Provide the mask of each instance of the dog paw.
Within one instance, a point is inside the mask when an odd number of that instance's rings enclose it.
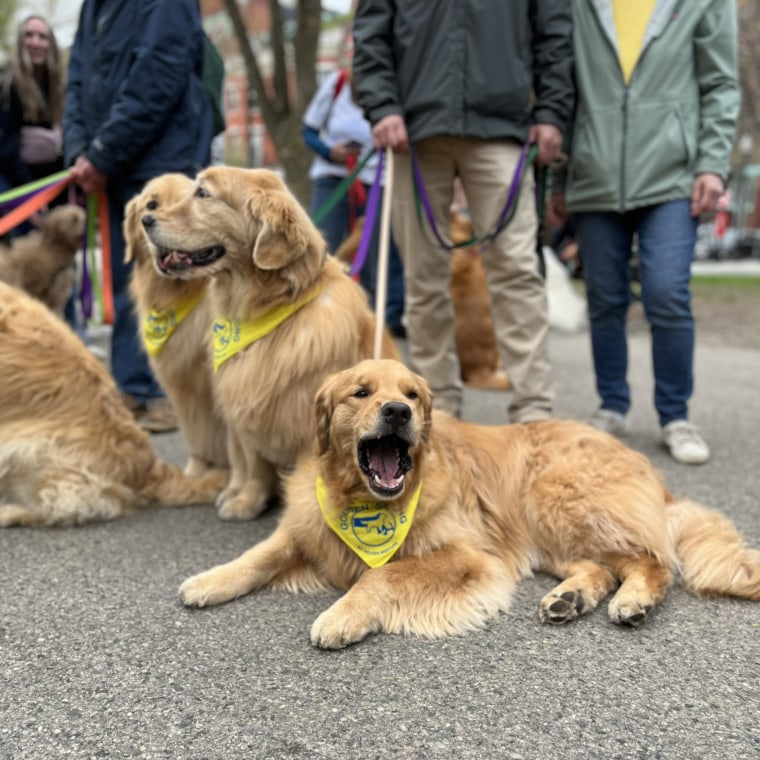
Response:
[[[542,623],[563,624],[575,619],[584,612],[585,605],[582,593],[578,590],[567,590],[559,594],[551,592],[542,599],[540,606],[540,618]]]
[[[225,492],[221,495],[216,504],[218,518],[223,520],[234,521],[243,521],[253,519],[263,512],[267,505],[267,500],[261,502],[257,501],[253,503],[241,492],[232,493],[229,497],[223,499]]]
[[[654,606],[643,604],[633,600],[618,604],[614,598],[610,603],[608,609],[608,615],[610,620],[614,623],[634,627],[638,627],[643,624]]]
[[[362,640],[371,633],[376,632],[376,629],[355,615],[342,613],[339,601],[319,615],[312,626],[310,636],[312,645],[325,649],[339,649]]]
[[[184,581],[179,588],[179,595],[182,602],[185,606],[199,608],[216,605],[229,600],[235,596],[226,593],[224,584],[219,582],[214,571],[210,570],[191,577]]]

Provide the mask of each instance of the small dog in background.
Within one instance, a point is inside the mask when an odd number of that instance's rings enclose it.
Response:
[[[44,215],[39,229],[13,240],[11,245],[0,244],[0,280],[22,290],[43,303],[62,319],[66,304],[71,296],[75,278],[75,257],[82,244],[85,229],[86,217],[84,210],[78,206],[69,204],[56,207]]]
[[[139,195],[130,200],[126,207],[124,225],[125,261],[134,261],[130,284],[130,294],[135,305],[141,328],[141,336],[151,366],[161,386],[165,391],[177,416],[178,426],[187,444],[189,457],[185,469],[186,474],[198,476],[211,468],[229,468],[226,425],[213,400],[212,375],[212,321],[206,297],[208,280],[170,278],[160,274],[156,266],[155,252],[145,233],[141,220],[143,216],[178,202],[192,187],[191,179],[180,173],[170,173],[149,181]]]

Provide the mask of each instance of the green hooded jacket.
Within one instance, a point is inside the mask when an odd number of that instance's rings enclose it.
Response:
[[[645,34],[641,53],[627,85],[624,81],[617,50],[617,39],[610,0],[572,0],[577,101],[567,169],[551,186],[555,192],[564,189],[568,211],[626,211],[631,209],[690,197],[696,174],[706,173],[727,177],[739,106],[735,0],[657,0]]]

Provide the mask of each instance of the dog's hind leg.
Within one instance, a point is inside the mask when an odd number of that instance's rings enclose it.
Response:
[[[238,598],[263,587],[276,584],[294,591],[308,591],[326,588],[326,584],[320,583],[314,571],[306,566],[287,530],[279,528],[269,537],[230,562],[214,567],[209,570],[189,578],[182,583],[179,590],[180,599],[186,606],[201,607],[216,605]]]
[[[500,611],[507,610],[517,581],[516,572],[508,569],[493,556],[463,545],[452,545],[421,556],[404,558],[365,572],[353,587],[315,620],[311,630],[311,641],[315,646],[332,649],[341,648],[364,639],[367,635],[378,632],[411,634],[431,638],[454,635],[481,628]]]
[[[648,555],[633,556],[629,555],[605,555],[604,560],[621,580],[621,586],[611,600],[608,607],[608,616],[612,622],[633,626],[638,626],[644,623],[648,615],[655,605],[663,599],[672,582],[672,572],[658,560]]]
[[[38,514],[21,505],[0,503],[0,527],[12,527],[16,526],[25,527],[32,527],[42,525],[43,521]]]
[[[599,602],[617,586],[617,580],[610,569],[591,561],[562,562],[544,561],[541,569],[565,580],[556,587],[541,600],[539,613],[541,621],[545,623],[560,624],[568,622],[595,609]]]

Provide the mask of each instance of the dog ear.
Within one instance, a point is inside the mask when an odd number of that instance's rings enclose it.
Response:
[[[329,379],[322,384],[315,397],[315,411],[317,435],[318,451],[320,455],[324,454],[328,449],[330,444],[330,432],[333,409],[332,395],[332,384]]]
[[[286,191],[269,190],[265,193],[261,192],[254,193],[249,202],[249,211],[252,218],[258,221],[259,229],[254,241],[252,255],[254,264],[261,269],[268,270],[282,269],[299,258],[321,240],[318,232],[304,211],[293,197]]]
[[[123,235],[125,243],[124,262],[129,263],[135,256],[135,252],[134,248],[142,233],[140,219],[140,196],[136,196],[129,201],[126,206],[123,227]]]

